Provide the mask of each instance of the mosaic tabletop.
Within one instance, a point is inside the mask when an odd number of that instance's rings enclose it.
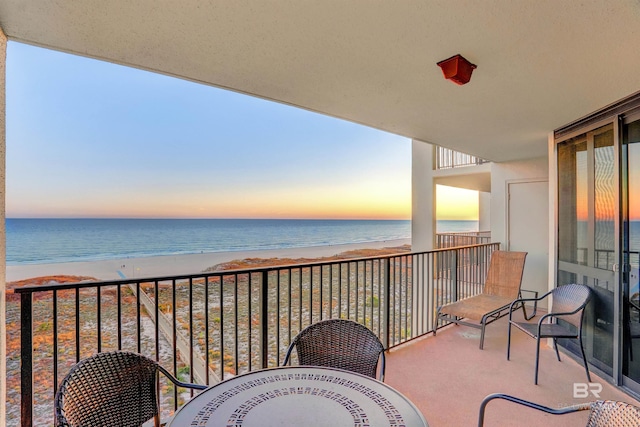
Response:
[[[417,408],[400,393],[383,383],[371,378],[341,370],[310,367],[280,367],[245,374],[222,382],[204,391],[186,404],[176,413],[169,426],[212,427],[245,427],[300,426],[304,425],[340,427],[364,427],[375,426],[412,427],[427,426],[425,419]]]

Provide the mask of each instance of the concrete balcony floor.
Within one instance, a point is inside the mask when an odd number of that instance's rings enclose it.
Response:
[[[385,382],[401,392],[417,405],[424,415],[431,427],[463,427],[476,426],[480,404],[485,396],[492,393],[504,393],[554,408],[597,400],[619,400],[640,406],[639,402],[595,373],[591,372],[592,382],[603,384],[600,398],[573,398],[573,383],[587,383],[586,373],[583,366],[561,351],[561,362],[557,361],[553,347],[543,343],[541,347],[538,385],[534,385],[535,340],[518,330],[512,330],[511,361],[506,361],[507,333],[507,317],[486,327],[484,350],[479,349],[480,330],[464,326],[452,325],[439,330],[437,336],[429,336],[410,342],[390,351],[387,355]],[[561,415],[551,415],[502,400],[494,400],[486,407],[485,426],[585,426],[589,411]]]

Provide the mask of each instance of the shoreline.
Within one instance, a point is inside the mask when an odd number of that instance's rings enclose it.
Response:
[[[169,276],[187,274],[197,274],[217,264],[247,258],[313,258],[328,257],[350,250],[367,248],[376,249],[388,247],[394,247],[411,244],[411,238],[380,241],[291,248],[202,253],[196,254],[166,255],[134,258],[124,258],[94,261],[84,261],[42,264],[30,264],[6,266],[6,274],[5,278],[7,283],[39,277],[59,275],[90,276],[103,281],[136,278]]]

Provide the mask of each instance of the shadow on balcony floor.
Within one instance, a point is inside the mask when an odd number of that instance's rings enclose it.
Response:
[[[480,331],[469,327],[452,325],[440,330],[436,337],[430,336],[408,343],[389,352],[387,357],[386,382],[403,393],[419,407],[431,427],[467,427],[476,425],[480,403],[486,395],[493,393],[506,393],[554,408],[597,400],[592,394],[589,398],[573,398],[574,383],[587,383],[587,378],[583,366],[561,351],[561,362],[557,361],[552,347],[542,344],[540,357],[539,384],[534,386],[535,341],[519,331],[512,331],[511,360],[506,361],[507,331],[507,319],[504,318],[487,327],[484,350],[478,349]],[[585,426],[589,411],[557,416],[550,415],[511,403],[498,400],[487,405],[485,426]],[[591,372],[593,382],[603,384],[600,399],[620,400],[640,406],[640,402],[612,385],[595,373]]]

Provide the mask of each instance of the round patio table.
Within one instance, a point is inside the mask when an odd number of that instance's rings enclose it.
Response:
[[[267,369],[244,374],[224,381],[209,388],[193,398],[176,412],[168,426],[211,427],[215,426],[236,427],[262,427],[311,425],[315,427],[362,427],[375,426],[412,427],[429,426],[423,416],[413,403],[396,390],[378,380],[355,373],[337,369],[296,366]]]

